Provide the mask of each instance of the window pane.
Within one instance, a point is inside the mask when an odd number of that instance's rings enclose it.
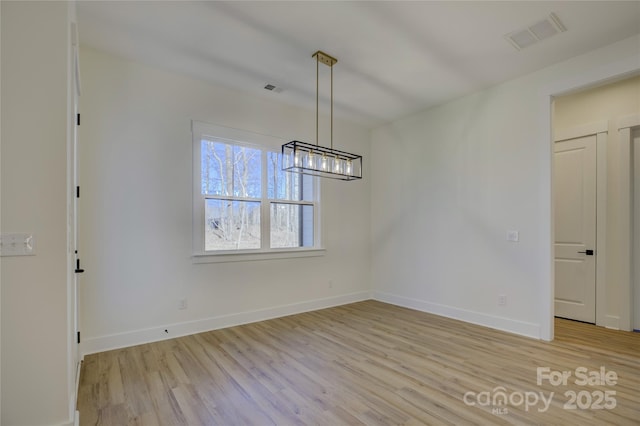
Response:
[[[203,195],[218,195],[257,198],[261,198],[261,180],[262,176],[261,161],[261,150],[202,139],[201,144],[201,189]]]
[[[300,247],[314,247],[314,233],[313,206],[309,205],[303,205],[276,203],[271,203],[271,248],[277,248]]]
[[[280,152],[267,152],[267,189],[269,199],[275,199],[295,201],[313,201],[314,197],[313,190],[313,177],[311,176],[287,172],[282,171],[282,156]]]
[[[205,199],[205,251],[218,250],[260,249],[260,202],[235,201],[211,199]]]

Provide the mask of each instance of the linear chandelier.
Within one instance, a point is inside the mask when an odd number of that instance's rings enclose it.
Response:
[[[317,51],[312,55],[316,60],[316,144],[312,144],[295,140],[282,145],[282,170],[289,172],[348,181],[362,179],[362,156],[338,150],[333,148],[333,67],[338,60],[321,51]],[[331,107],[330,126],[330,147],[320,146],[318,141],[319,125],[319,66],[321,62],[331,68],[331,94],[330,103]]]

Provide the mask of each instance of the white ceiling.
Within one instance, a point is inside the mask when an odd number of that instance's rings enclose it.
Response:
[[[487,2],[483,1],[344,2],[322,1],[273,2],[111,1],[78,1],[79,38],[83,44],[163,68],[280,101],[315,110],[315,60],[310,57],[318,49],[339,59],[334,68],[335,116],[370,126],[376,126],[535,70],[640,33],[640,1]],[[545,19],[551,12],[555,13],[568,30],[519,52],[502,37]],[[321,99],[329,98],[328,67],[321,65]],[[267,82],[283,88],[281,93],[268,92],[263,88]]]

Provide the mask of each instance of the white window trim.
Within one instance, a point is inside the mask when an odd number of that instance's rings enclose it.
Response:
[[[205,197],[201,192],[200,172],[201,162],[201,139],[208,137],[225,140],[238,145],[278,151],[286,141],[280,138],[193,120],[192,125],[192,149],[193,153],[192,194],[192,263],[210,263],[266,260],[292,258],[323,256],[326,251],[323,245],[324,238],[323,229],[323,216],[321,210],[322,188],[319,179],[315,179],[315,189],[317,196],[317,201],[313,203],[284,200],[269,200],[261,206],[261,217],[268,217],[271,202],[295,204],[311,204],[315,205],[314,214],[318,216],[314,221],[314,247],[274,248],[265,247],[258,249],[211,251],[204,251],[204,201]],[[270,221],[261,220],[261,234],[270,244]],[[259,201],[267,200],[266,176],[267,170],[263,167],[263,192],[262,197]]]

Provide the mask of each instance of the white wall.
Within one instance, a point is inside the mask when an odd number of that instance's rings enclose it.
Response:
[[[551,158],[550,95],[639,67],[639,38],[632,38],[376,129],[372,137],[372,240],[373,289],[377,298],[485,325],[545,339],[552,338],[551,313],[552,288],[551,237]],[[520,242],[506,241],[507,230],[519,230]],[[497,306],[500,293],[507,296],[507,306]]]
[[[634,114],[640,114],[640,76],[560,97],[555,100],[554,117],[554,127],[559,130],[575,128],[587,124],[598,122],[608,122],[607,149],[607,212],[606,233],[607,261],[605,290],[606,310],[604,314],[608,326],[618,328],[621,316],[626,314],[621,309],[621,305],[629,302],[628,291],[622,284],[621,272],[623,268],[621,261],[624,257],[624,251],[628,250],[622,243],[620,236],[623,231],[619,220],[621,179],[619,163],[620,159],[620,144],[630,142],[619,140],[618,123],[619,119]]]
[[[190,125],[192,119],[279,137],[286,139],[313,140],[315,129],[315,111],[302,110],[278,103],[277,98],[257,98],[196,80],[152,68],[98,51],[82,47],[81,54],[83,92],[81,100],[80,153],[80,241],[82,264],[86,270],[81,279],[83,349],[86,353],[293,312],[368,298],[370,282],[369,208],[370,204],[369,149],[369,130],[337,121],[335,131],[336,146],[363,154],[365,159],[365,179],[354,182],[323,180],[322,212],[325,222],[327,255],[312,258],[207,264],[193,264],[192,257],[192,155]],[[178,310],[180,298],[188,299],[188,310]]]
[[[36,236],[36,255],[27,257],[5,257],[1,258],[2,314],[2,425],[49,425],[70,422],[69,372],[67,284],[66,169],[69,11],[70,5],[65,2],[3,2],[1,6],[2,103],[1,232],[30,232]]]

